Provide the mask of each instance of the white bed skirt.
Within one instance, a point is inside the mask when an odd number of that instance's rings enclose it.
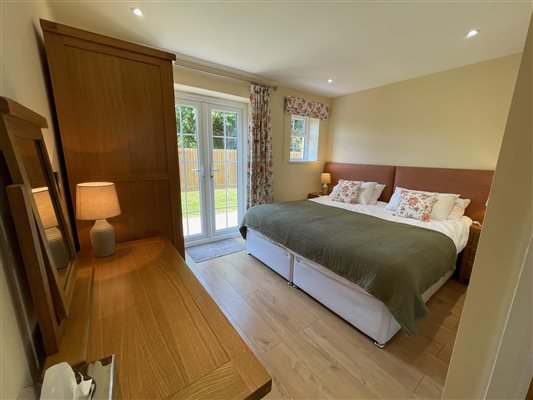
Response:
[[[354,283],[334,273],[328,269],[314,262],[293,253],[289,250],[265,237],[252,229],[247,229],[247,249],[249,253],[311,296],[364,333],[375,340],[377,344],[383,345],[387,342],[400,330],[400,326],[389,311],[385,304]],[[454,271],[450,271],[424,293],[422,297],[425,302],[451,277]]]

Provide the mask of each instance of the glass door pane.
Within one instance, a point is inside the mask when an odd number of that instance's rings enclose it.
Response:
[[[239,222],[238,217],[238,139],[239,113],[226,110],[211,109],[212,155],[212,180],[214,191],[215,231],[234,230],[238,227]]]
[[[176,104],[176,110],[179,162],[183,230],[185,238],[196,237],[200,236],[204,234],[204,224],[202,210],[202,182],[203,172],[199,140],[198,107],[186,104]]]

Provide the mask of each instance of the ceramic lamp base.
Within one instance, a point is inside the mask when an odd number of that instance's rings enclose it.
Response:
[[[322,186],[322,192],[323,194],[327,194],[328,190],[328,186],[325,182]]]
[[[115,234],[114,229],[112,225],[108,223],[106,219],[99,219],[101,220],[96,220],[94,225],[90,231],[90,237],[91,243],[95,253],[96,257],[105,257],[114,254],[115,250]]]
[[[70,261],[67,251],[64,238],[60,230],[56,226],[51,228],[45,230],[46,238],[51,251],[52,257],[56,268],[59,269],[67,267]]]

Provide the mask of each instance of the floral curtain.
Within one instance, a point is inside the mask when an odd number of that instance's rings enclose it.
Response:
[[[307,100],[302,98],[291,96],[285,96],[285,113],[287,114],[303,116],[304,117],[315,118],[323,120],[328,118],[329,112],[329,107],[326,105],[315,101]]]
[[[249,121],[248,142],[248,154],[247,173],[248,189],[247,208],[260,204],[273,203],[272,158],[271,110],[270,97],[271,88],[255,84],[251,84]]]

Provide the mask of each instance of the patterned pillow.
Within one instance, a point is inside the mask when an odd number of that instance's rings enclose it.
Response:
[[[429,193],[406,190],[401,189],[400,202],[394,214],[396,216],[398,216],[415,219],[425,222],[430,222],[430,216],[433,206],[437,199],[439,193]]]
[[[346,203],[351,204],[356,204],[357,197],[359,190],[361,186],[361,182],[357,181],[339,180],[339,183],[335,187],[330,196],[333,201],[337,201]]]

